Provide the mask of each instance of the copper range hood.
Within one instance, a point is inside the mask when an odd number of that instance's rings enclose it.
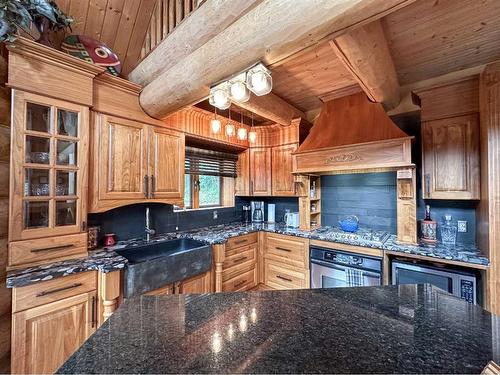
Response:
[[[293,172],[300,174],[333,174],[348,170],[366,171],[396,169],[411,166],[411,143],[413,138],[404,133],[386,114],[381,104],[370,102],[363,92],[332,100],[325,103],[308,136],[294,154]]]

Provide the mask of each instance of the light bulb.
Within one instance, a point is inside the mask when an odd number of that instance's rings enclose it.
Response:
[[[211,129],[213,134],[217,134],[219,133],[221,128],[221,124],[220,120],[216,119],[212,119],[210,123],[211,125]]]
[[[230,137],[234,136],[235,130],[235,128],[233,124],[229,122],[228,122],[225,128],[226,135]]]
[[[270,75],[266,71],[260,70],[250,71],[249,74],[247,83],[249,88],[252,92],[258,96],[267,95],[272,89],[272,79]]]
[[[250,131],[248,134],[248,138],[251,143],[255,143],[257,138],[257,133],[254,131]]]
[[[220,109],[228,109],[231,104],[230,97],[229,99],[229,94],[226,89],[220,88],[214,88],[216,89],[212,89],[211,94],[209,100],[210,104]]]
[[[247,88],[244,82],[240,81],[236,81],[231,84],[230,89],[230,94],[232,99],[237,102],[242,103],[248,101],[250,96],[249,90]]]
[[[237,130],[237,136],[239,140],[245,140],[247,137],[247,129],[243,127],[242,127]]]

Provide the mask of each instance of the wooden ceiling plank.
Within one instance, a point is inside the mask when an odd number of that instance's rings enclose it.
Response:
[[[87,19],[87,15],[89,6],[89,2],[82,0],[71,0],[69,11],[69,15],[74,19],[74,23],[72,25],[72,33],[77,35],[80,34],[84,34],[85,27]]]
[[[251,95],[251,96],[248,102],[236,104],[240,107],[281,125],[287,126],[291,124],[292,120],[296,118],[306,118],[305,114],[282,99],[278,96],[272,93],[262,96]]]
[[[200,47],[219,33],[224,30],[241,16],[258,4],[264,0],[214,0],[206,2],[191,15],[187,18],[174,30],[175,22],[175,0],[169,0],[168,18],[169,32],[171,32],[166,39],[161,42],[154,51],[143,60],[139,64],[129,75],[129,80],[145,86],[162,73],[176,64],[179,60],[183,58]],[[189,38],[189,42],[185,41]]]
[[[112,46],[110,46],[120,59],[121,62],[124,63],[132,33],[134,28],[135,21],[139,10],[140,1],[134,0],[125,0],[125,2],[115,40]]]
[[[334,51],[347,69],[351,72],[363,90],[371,101],[384,104],[386,111],[396,107],[400,101],[400,89],[396,72],[380,20],[371,23],[351,31],[331,41],[330,44]]]
[[[89,5],[86,24],[85,23],[84,35],[88,36],[97,40],[101,40],[101,33],[103,26],[104,19],[106,11],[108,0],[89,0]]]
[[[54,48],[59,49],[65,37],[65,31],[64,29],[56,31],[53,31],[51,37]],[[57,0],[56,3],[60,10],[64,13],[68,15],[70,14],[70,8],[71,0]]]
[[[141,0],[140,9],[137,16],[127,50],[126,56],[123,62],[122,73],[123,75],[127,75],[136,64],[139,58],[142,45],[147,32],[154,9],[156,4],[156,0]]]
[[[125,0],[108,0],[105,14],[101,30],[101,41],[111,48],[114,44],[116,38],[123,12],[123,9],[125,5]]]
[[[253,9],[216,36],[184,58],[177,61],[176,65],[164,72],[144,88],[140,97],[141,105],[149,115],[158,118],[164,117],[187,105],[197,102],[208,95],[210,85],[245,68],[260,59],[269,64],[291,55],[310,45],[317,43],[325,37],[376,19],[391,10],[413,2],[413,0],[387,0],[383,2],[368,0],[350,0],[340,1],[311,0],[298,2],[287,0],[265,1]],[[193,35],[185,35],[184,43],[192,41]],[[188,20],[197,17],[196,11]],[[133,81],[140,82],[140,78],[136,77]],[[225,50],[221,54],[221,45]],[[157,59],[156,64],[163,63]]]

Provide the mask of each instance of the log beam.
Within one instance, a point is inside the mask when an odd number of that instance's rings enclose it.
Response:
[[[236,105],[247,110],[274,122],[284,126],[289,126],[294,118],[306,118],[305,114],[278,96],[272,93],[266,95],[262,96],[251,95],[249,101],[242,103],[237,103]]]
[[[395,67],[393,62],[380,20],[378,20],[338,37],[330,42],[331,46],[348,71],[350,71],[370,100],[374,102],[382,103],[385,109],[388,110],[395,108],[400,102],[400,88]]]
[[[185,57],[194,51],[224,30],[235,21],[264,0],[207,0],[192,14],[181,23],[147,56],[142,60],[132,72],[128,75],[128,79],[143,86],[147,85],[159,75],[173,66],[181,59]]]
[[[243,70],[260,60],[267,64],[275,63],[321,41],[334,38],[355,28],[369,23],[415,1],[413,0],[385,0],[381,2],[377,0],[310,0],[306,1],[284,0],[267,0],[255,7],[206,43],[183,58],[179,59],[175,65],[164,71],[143,89],[140,98],[141,107],[151,116],[160,119],[184,107],[198,102],[208,95],[210,85],[224,79],[233,74]],[[187,34],[183,43],[191,43],[193,38]],[[196,17],[196,11],[189,17]],[[163,64],[160,60],[155,64]]]

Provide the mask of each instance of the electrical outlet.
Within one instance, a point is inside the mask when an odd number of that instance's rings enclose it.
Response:
[[[214,220],[218,218],[218,212],[217,211],[213,211],[213,218]]]
[[[467,221],[459,221],[461,220],[457,221],[458,225],[458,232],[463,233],[467,232]]]

